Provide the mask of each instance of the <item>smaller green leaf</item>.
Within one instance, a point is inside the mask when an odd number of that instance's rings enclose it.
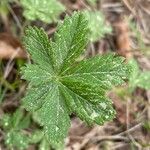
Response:
[[[84,14],[86,18],[88,21],[90,32],[89,37],[92,42],[94,42],[105,36],[105,34],[111,33],[112,31],[112,30],[111,26],[110,26],[106,24],[104,15],[99,11],[84,11]]]
[[[8,132],[5,138],[5,144],[9,146],[10,148],[15,147],[20,150],[27,149],[29,141],[28,137],[22,133],[14,131],[9,131],[11,132]]]
[[[128,63],[131,67],[132,71],[130,75],[129,82],[133,82],[137,77],[140,71],[137,61],[133,58],[129,60]]]
[[[23,111],[24,110],[18,109],[17,109],[13,115],[9,115],[7,114],[3,115],[2,119],[1,120],[1,126],[2,124],[3,128],[9,129],[7,130],[15,129],[13,130],[18,130],[23,129],[28,127],[30,123],[30,116],[29,114],[25,115]]]
[[[135,89],[137,85],[136,85],[138,74],[139,76],[140,71],[137,61],[133,58],[129,60],[128,63],[128,64],[131,69],[132,70],[130,75],[129,78],[129,91],[131,91],[131,92]]]
[[[150,82],[149,84],[150,78],[150,73],[149,71],[145,71],[145,72],[140,71],[137,61],[134,59],[130,59],[128,63],[132,70],[131,75],[130,73],[129,84],[129,88],[132,92],[137,86],[142,88],[145,89],[150,89]]]
[[[150,71],[145,72],[147,71],[140,73],[140,75],[138,77],[136,82],[137,86],[142,88],[148,90],[150,89]]]
[[[39,146],[39,150],[50,150],[51,149],[50,146],[49,142],[44,138],[41,142]]]
[[[11,116],[7,114],[4,114],[0,120],[0,126],[1,126],[5,129],[10,129],[10,128],[12,125],[11,120]]]
[[[33,21],[38,19],[39,20],[40,20],[46,23],[56,22],[59,16],[65,9],[65,8],[59,1],[55,0],[21,0],[20,2],[24,9],[24,13],[23,13],[25,17],[29,20]]]
[[[16,128],[17,130],[24,129],[28,128],[31,122],[30,118],[30,114],[28,114],[24,116],[21,120]]]
[[[35,144],[36,144],[42,140],[43,137],[44,139],[44,135],[42,131],[41,130],[37,130],[33,132],[30,137],[30,143]]]
[[[34,111],[32,114],[32,118],[34,122],[40,125],[41,123],[40,117],[38,113],[36,112],[38,111]]]
[[[19,124],[24,115],[23,111],[21,109],[17,109],[13,115],[11,119],[12,121],[12,127],[15,128],[16,128]]]

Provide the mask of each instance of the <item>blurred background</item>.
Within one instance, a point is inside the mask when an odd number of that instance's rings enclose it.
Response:
[[[55,31],[58,23],[63,20],[66,14],[71,15],[75,10],[82,11],[89,22],[90,35],[88,45],[85,52],[81,57],[84,58],[91,57],[97,55],[104,55],[109,52],[113,52],[123,56],[126,58],[126,63],[131,64],[133,71],[129,80],[124,86],[112,88],[114,89],[108,92],[109,97],[112,99],[114,107],[117,113],[116,117],[113,121],[106,123],[102,126],[97,125],[90,127],[73,115],[71,117],[71,127],[68,136],[65,140],[64,149],[69,150],[150,150],[150,1],[148,0],[64,0],[0,0],[0,150],[23,150],[45,150],[56,149],[51,145],[49,144],[43,135],[42,130],[38,122],[38,116],[34,114],[25,111],[21,104],[21,100],[24,95],[27,84],[25,81],[21,80],[20,69],[25,63],[30,62],[30,59],[25,50],[22,43],[22,38],[25,28],[30,25],[32,26],[43,27],[49,37],[53,37]]]

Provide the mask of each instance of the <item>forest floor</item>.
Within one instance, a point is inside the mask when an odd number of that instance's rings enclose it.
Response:
[[[65,149],[68,150],[150,150],[150,90],[145,90],[137,87],[131,94],[127,93],[126,85],[123,87],[118,87],[109,92],[108,95],[112,100],[117,113],[116,117],[113,121],[106,123],[102,126],[95,125],[91,127],[88,126],[76,117],[77,116],[72,115],[71,126],[68,136],[65,141]],[[104,0],[98,1],[96,7],[89,6],[85,0],[60,0],[67,8],[66,12],[70,14],[74,10],[90,9],[95,10],[96,9],[102,11],[106,18],[106,22],[111,24],[113,32],[96,42],[90,44],[85,57],[90,57],[99,54],[104,54],[111,50],[112,51],[124,56],[127,60],[133,57],[137,60],[140,70],[150,70],[150,0]],[[23,97],[27,83],[22,81],[20,75],[19,71],[20,66],[26,62],[30,61],[22,47],[21,37],[26,25],[23,21],[22,10],[20,7],[12,3],[10,6],[10,14],[5,18],[1,17],[0,22],[0,89],[0,116],[6,113],[13,113],[20,105],[20,99]],[[56,24],[44,25],[40,22],[33,22],[31,25],[43,26],[50,37],[55,33]],[[4,145],[4,134],[3,129],[0,129],[0,150],[7,150]],[[31,145],[27,150],[32,150],[36,149],[36,145]],[[134,22],[134,27],[130,24]],[[17,50],[19,46],[21,50]]]

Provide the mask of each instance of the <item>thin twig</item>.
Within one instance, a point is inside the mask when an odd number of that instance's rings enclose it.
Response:
[[[134,10],[135,9],[131,7],[128,1],[129,0],[123,0],[123,2],[126,6],[131,12],[135,17],[136,15],[136,14]]]
[[[11,57],[6,66],[6,68],[4,72],[4,78],[5,80],[8,76],[13,67],[14,63],[12,61],[21,49],[19,48],[18,47]]]
[[[140,123],[136,125],[127,130],[122,132],[116,135],[121,135],[126,134],[135,130],[141,127],[142,125],[142,123]]]
[[[22,34],[22,26],[17,16],[14,12],[10,5],[7,5],[8,8],[13,17],[16,22],[16,23],[19,28]]]

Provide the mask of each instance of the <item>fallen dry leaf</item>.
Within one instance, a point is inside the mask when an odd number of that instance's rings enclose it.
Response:
[[[26,58],[26,52],[24,51],[22,46],[20,42],[18,41],[20,40],[18,40],[11,35],[7,33],[1,33],[0,36],[0,58],[3,59],[22,58]]]
[[[130,44],[130,40],[129,31],[128,24],[124,21],[126,20],[120,19],[118,21],[113,24],[116,36],[116,42],[117,48],[117,52],[121,55],[127,58],[130,58],[132,55],[130,49],[131,51]]]

